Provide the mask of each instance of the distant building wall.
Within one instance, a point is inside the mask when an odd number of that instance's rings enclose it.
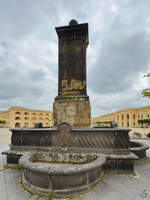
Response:
[[[128,127],[132,128],[133,127],[137,127],[141,125],[139,123],[138,125],[138,120],[141,119],[150,119],[150,106],[144,106],[146,107],[132,108],[126,109],[117,111],[113,113],[112,113],[97,117],[91,119],[91,124],[96,126],[97,122],[108,121],[113,121],[117,122],[118,126],[123,127]],[[150,126],[150,125],[146,124],[144,124],[142,125],[149,126]]]
[[[0,114],[0,120],[5,120],[6,122],[6,124],[5,125],[1,125],[3,126],[11,128],[20,127],[34,127],[35,123],[41,122],[43,125],[44,126],[53,126],[53,113],[52,111],[38,110],[34,110],[15,106],[17,107],[12,107],[9,109],[5,111],[1,111]]]

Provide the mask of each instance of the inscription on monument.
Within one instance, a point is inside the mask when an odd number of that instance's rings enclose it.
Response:
[[[82,55],[82,42],[80,39],[79,41],[73,40],[68,40],[70,41],[65,41],[65,42],[62,48],[61,59],[62,60],[61,65],[61,77],[64,78],[74,78],[78,79],[81,76],[80,73],[83,66],[83,63],[81,59],[79,59]]]

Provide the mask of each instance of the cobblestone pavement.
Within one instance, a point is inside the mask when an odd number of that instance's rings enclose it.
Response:
[[[120,175],[109,173],[104,176],[102,182],[92,191],[83,195],[73,198],[76,200],[121,200],[150,200],[150,151],[147,152],[149,159],[146,161],[140,162],[135,165],[135,169],[136,175],[134,176]],[[39,197],[35,195],[31,195],[31,194],[24,190],[19,181],[20,175],[19,171],[16,169],[8,169],[4,167],[6,163],[6,156],[1,154],[0,155],[0,200],[46,200],[46,198]],[[1,136],[0,138],[0,152],[1,152],[8,149],[8,144],[2,143],[1,142]],[[150,140],[142,140],[142,142],[144,142],[150,145]]]

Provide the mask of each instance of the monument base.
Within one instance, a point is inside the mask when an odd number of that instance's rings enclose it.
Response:
[[[73,126],[78,127],[86,127],[90,126],[91,109],[90,104],[89,97],[87,96],[69,96],[65,95],[67,96],[57,96],[53,105],[54,121],[54,126],[56,126],[61,122],[65,122],[63,121],[70,122]]]

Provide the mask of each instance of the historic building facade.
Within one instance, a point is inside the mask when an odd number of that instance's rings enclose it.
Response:
[[[34,110],[21,107],[15,106],[16,107],[11,107],[11,108],[5,111],[1,111],[0,114],[0,120],[3,120],[7,123],[3,124],[0,124],[0,126],[3,126],[11,128],[20,127],[34,127],[35,123],[41,122],[45,127],[53,126],[53,112],[49,111],[41,110]]]
[[[117,122],[118,126],[123,127],[129,127],[131,128],[140,126],[140,123],[139,125],[138,120],[143,119],[150,119],[150,106],[144,106],[146,107],[132,108],[126,109],[117,111],[113,113],[112,113],[97,117],[91,119],[91,124],[94,125],[95,125],[100,122],[114,121]],[[150,126],[147,124],[142,124],[148,126]]]

